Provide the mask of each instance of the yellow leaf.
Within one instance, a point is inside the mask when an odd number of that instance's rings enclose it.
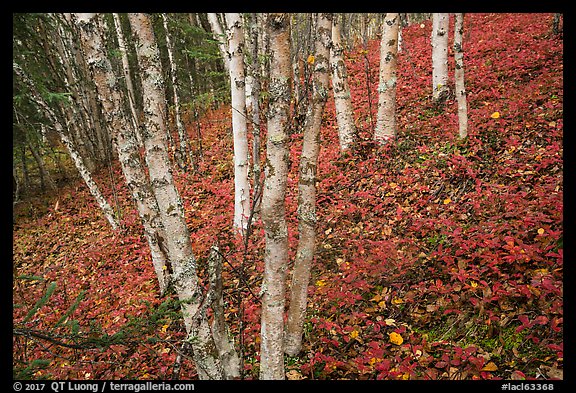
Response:
[[[356,330],[352,330],[354,331],[350,332],[350,336],[353,340],[354,339],[358,338],[359,334],[360,333]]]
[[[317,280],[316,282],[316,286],[320,288],[326,285],[326,282],[323,280]]]
[[[545,231],[543,228],[539,228],[537,232],[538,232],[539,235],[543,235]]]
[[[404,301],[400,298],[395,297],[392,299],[392,303],[396,305],[404,303]]]
[[[475,288],[479,285],[474,281],[471,281],[470,285],[474,288]]]
[[[161,330],[164,334],[166,332],[169,326],[169,324],[166,324],[162,326]]]
[[[445,205],[450,203],[451,201],[451,199],[450,198],[446,198],[443,202],[444,205],[445,203]]]
[[[391,332],[393,333],[389,333],[389,341],[393,344],[397,345],[401,345],[403,343],[403,339],[401,335],[395,332]]]
[[[548,269],[546,268],[539,268],[541,269],[536,269],[532,272],[535,274],[544,274],[544,275],[549,273]]]
[[[490,117],[494,119],[498,119],[500,116],[500,114],[497,110],[496,112],[492,113]]]
[[[315,58],[313,55],[309,55],[307,59],[307,63],[310,64],[314,64]]]
[[[497,371],[498,369],[497,365],[493,362],[490,362],[484,366],[481,370],[482,371],[491,371],[489,372]]]

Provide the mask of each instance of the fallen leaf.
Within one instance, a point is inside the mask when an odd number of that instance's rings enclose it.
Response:
[[[452,200],[450,198],[446,198],[445,200],[444,198],[443,204],[445,204],[445,205],[450,203]]]
[[[499,370],[498,369],[497,365],[493,362],[491,361],[485,365],[481,370],[482,371],[487,371],[491,372]]]
[[[490,117],[494,119],[498,119],[500,116],[500,114],[497,110],[496,112],[492,113]]]
[[[307,59],[307,63],[310,64],[314,64],[315,58],[313,55],[309,55]]]
[[[385,318],[385,322],[387,326],[396,326],[395,324],[395,320],[391,318],[387,318],[386,320]]]
[[[549,378],[562,380],[563,378],[563,370],[557,368],[552,366],[543,366],[545,367],[541,367],[546,370],[546,374]]]
[[[524,373],[518,370],[516,370],[511,373],[511,380],[525,380],[526,378]]]
[[[304,378],[300,372],[296,370],[291,370],[286,373],[287,380],[300,380],[304,379]]]
[[[545,231],[543,228],[539,228],[537,232],[538,232],[539,235],[543,235]]]
[[[390,334],[389,332],[389,341],[393,344],[397,345],[401,345],[403,343],[403,339],[401,335],[395,332],[391,332]]]

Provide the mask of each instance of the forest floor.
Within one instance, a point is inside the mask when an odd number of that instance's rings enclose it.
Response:
[[[469,109],[469,139],[459,141],[455,99],[438,109],[431,103],[430,21],[403,29],[404,48],[399,56],[398,99],[399,136],[395,144],[380,148],[370,142],[376,113],[379,54],[379,41],[352,49],[346,56],[360,145],[350,154],[340,155],[333,101],[328,102],[321,132],[317,210],[318,222],[317,252],[313,268],[301,356],[285,357],[289,379],[538,379],[563,378],[563,36],[552,34],[552,14],[470,14],[466,16],[465,67]],[[13,324],[20,332],[13,337],[13,375],[36,379],[172,379],[184,331],[174,294],[160,298],[143,230],[118,166],[111,173],[106,170],[95,177],[105,195],[120,212],[123,230],[114,234],[81,180],[61,187],[56,194],[23,201],[15,209],[13,240]],[[199,122],[188,124],[195,151],[199,152],[197,125],[201,130],[203,151],[195,172],[174,169],[201,274],[206,263],[209,248],[217,239],[224,257],[226,316],[237,343],[243,350],[245,379],[258,379],[260,318],[259,292],[263,268],[263,229],[257,217],[247,247],[232,233],[233,177],[230,107],[211,110]],[[297,166],[302,134],[293,133],[287,203],[291,262],[297,245]],[[184,357],[178,378],[196,378],[192,361]]]

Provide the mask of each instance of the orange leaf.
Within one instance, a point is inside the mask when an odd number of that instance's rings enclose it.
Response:
[[[389,333],[389,341],[393,344],[397,345],[401,345],[403,343],[403,339],[401,335],[395,332],[391,332],[393,333]]]
[[[307,59],[307,63],[310,64],[314,64],[315,58],[313,55],[309,55]]]
[[[497,365],[493,362],[490,362],[484,366],[481,370],[482,371],[487,371],[491,372],[499,370],[498,369]]]
[[[492,113],[490,117],[494,119],[498,119],[500,116],[500,114],[497,110],[496,112]]]

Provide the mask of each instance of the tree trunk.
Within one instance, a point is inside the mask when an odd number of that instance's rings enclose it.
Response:
[[[160,212],[160,216],[166,235],[163,242],[166,246],[173,271],[171,281],[182,303],[182,311],[198,374],[201,379],[214,379],[233,378],[237,375],[231,375],[232,370],[224,370],[210,329],[198,276],[196,263],[186,223],[182,201],[174,183],[167,150],[166,135],[166,126],[162,115],[165,111],[166,104],[164,95],[162,71],[160,65],[160,57],[150,19],[146,14],[129,14],[129,19],[135,36],[138,60],[141,68],[141,72],[145,120],[144,144],[146,153],[146,160],[153,190]]]
[[[433,92],[432,96],[433,100],[436,104],[440,104],[444,103],[450,94],[450,90],[448,84],[448,41],[449,17],[449,13],[433,13],[432,34],[432,80]]]
[[[113,13],[114,24],[120,52],[121,53],[122,65],[128,98],[131,115],[131,120],[137,141],[139,145],[142,145],[142,138],[140,134],[138,114],[136,108],[135,95],[128,57],[128,49],[125,41],[120,18],[119,13]]]
[[[45,191],[47,182],[49,190],[53,191],[57,189],[57,187],[55,183],[47,169],[43,157],[37,149],[33,142],[34,141],[29,141],[30,150],[38,167],[39,172],[41,181],[42,190]]]
[[[102,29],[97,18],[96,14],[76,14],[76,22],[80,31],[81,40],[87,63],[91,70],[98,94],[103,107],[110,133],[116,136],[119,160],[127,183],[131,191],[143,224],[145,234],[151,251],[152,261],[158,279],[161,295],[165,291],[168,283],[169,273],[167,266],[168,261],[166,253],[162,249],[159,243],[159,239],[163,238],[163,229],[159,217],[158,206],[153,194],[151,186],[144,170],[139,151],[139,145],[136,140],[134,130],[129,124],[123,108],[123,99],[119,85],[113,71],[110,61],[106,56],[105,47],[102,37]]]
[[[374,134],[374,139],[381,144],[385,144],[396,138],[396,96],[397,74],[397,58],[399,18],[399,13],[386,13],[382,27],[382,34],[380,48],[380,75],[378,91],[379,95],[376,127]]]
[[[302,340],[302,332],[307,302],[307,293],[311,267],[315,252],[316,234],[316,186],[318,157],[320,146],[320,130],[325,104],[327,100],[329,89],[329,48],[331,40],[332,14],[319,14],[316,30],[316,38],[314,62],[312,99],[306,118],[304,128],[303,144],[299,169],[298,227],[299,233],[299,238],[291,285],[291,293],[285,340],[285,352],[289,355],[294,356],[300,352]]]
[[[31,97],[39,109],[43,111],[48,118],[52,120],[61,139],[68,151],[70,156],[76,167],[101,209],[114,231],[119,227],[113,210],[101,193],[97,185],[93,180],[90,172],[86,167],[82,158],[78,153],[73,142],[65,132],[64,128],[58,118],[53,111],[44,100],[39,93],[33,82],[23,71],[19,65],[13,62],[13,69],[16,73],[29,88],[31,92]]]
[[[20,162],[22,170],[22,176],[23,180],[21,189],[24,194],[30,187],[30,180],[27,161],[26,156],[26,147],[25,145],[21,145],[19,149],[18,148],[20,158]]]
[[[20,130],[22,134],[24,139],[24,143],[29,147],[35,161],[37,165],[40,177],[42,191],[46,191],[46,183],[48,183],[49,188],[52,192],[57,189],[57,187],[49,172],[46,168],[46,164],[40,151],[39,150],[40,146],[36,147],[34,140],[31,140],[22,124],[21,125],[20,116],[15,111],[16,123]]]
[[[253,137],[252,152],[252,172],[254,181],[253,192],[253,199],[256,204],[257,196],[260,192],[261,165],[260,160],[260,147],[261,143],[260,138],[260,109],[259,105],[260,89],[260,69],[258,59],[258,51],[259,45],[258,41],[257,14],[253,13],[250,16],[250,24],[248,30],[248,50],[251,58],[247,68],[248,73],[247,80],[249,75],[251,81],[250,86],[250,90],[248,90],[248,82],[246,93],[247,101],[246,110],[248,119],[252,124],[252,133]],[[253,209],[257,209],[256,205]]]
[[[464,19],[464,14],[460,13],[455,13],[455,20],[454,43],[455,73],[455,87],[458,106],[459,134],[460,138],[466,138],[468,125],[467,104],[465,85],[465,79],[463,55],[463,41]]]
[[[344,50],[341,38],[339,19],[335,13],[332,22],[332,42],[330,54],[330,59],[332,75],[332,82],[333,90],[339,134],[340,151],[348,150],[356,139],[356,129],[354,120],[353,111],[346,67],[343,54]]]
[[[227,38],[221,23],[216,13],[208,13],[207,15],[210,26],[215,40],[218,41],[218,47],[223,60],[224,67],[227,74],[231,73],[230,72],[230,60],[228,56],[227,45],[228,47]]]
[[[177,130],[179,137],[179,155],[177,161],[181,169],[185,168],[188,162],[192,161],[188,156],[189,146],[188,136],[185,131],[185,128],[181,118],[179,92],[179,83],[176,65],[174,58],[174,49],[168,28],[168,21],[165,13],[161,13],[165,32],[167,49],[170,66],[172,81],[174,109],[175,111],[175,119]]]
[[[270,97],[268,114],[267,159],[265,167],[265,178],[261,208],[261,212],[265,235],[265,250],[264,261],[265,267],[262,288],[261,345],[260,379],[284,379],[283,335],[284,327],[283,319],[285,300],[285,278],[288,261],[288,235],[285,214],[285,195],[289,162],[289,115],[291,95],[290,86],[291,69],[290,64],[290,14],[270,14],[265,24],[269,30],[271,59],[270,66]]]
[[[234,220],[234,228],[241,233],[247,229],[247,221],[250,214],[250,183],[248,178],[249,170],[249,153],[247,135],[244,57],[244,35],[241,14],[235,13],[227,13],[226,18],[228,23],[229,49],[229,57],[231,92],[232,120],[234,152],[234,183],[235,187]]]

